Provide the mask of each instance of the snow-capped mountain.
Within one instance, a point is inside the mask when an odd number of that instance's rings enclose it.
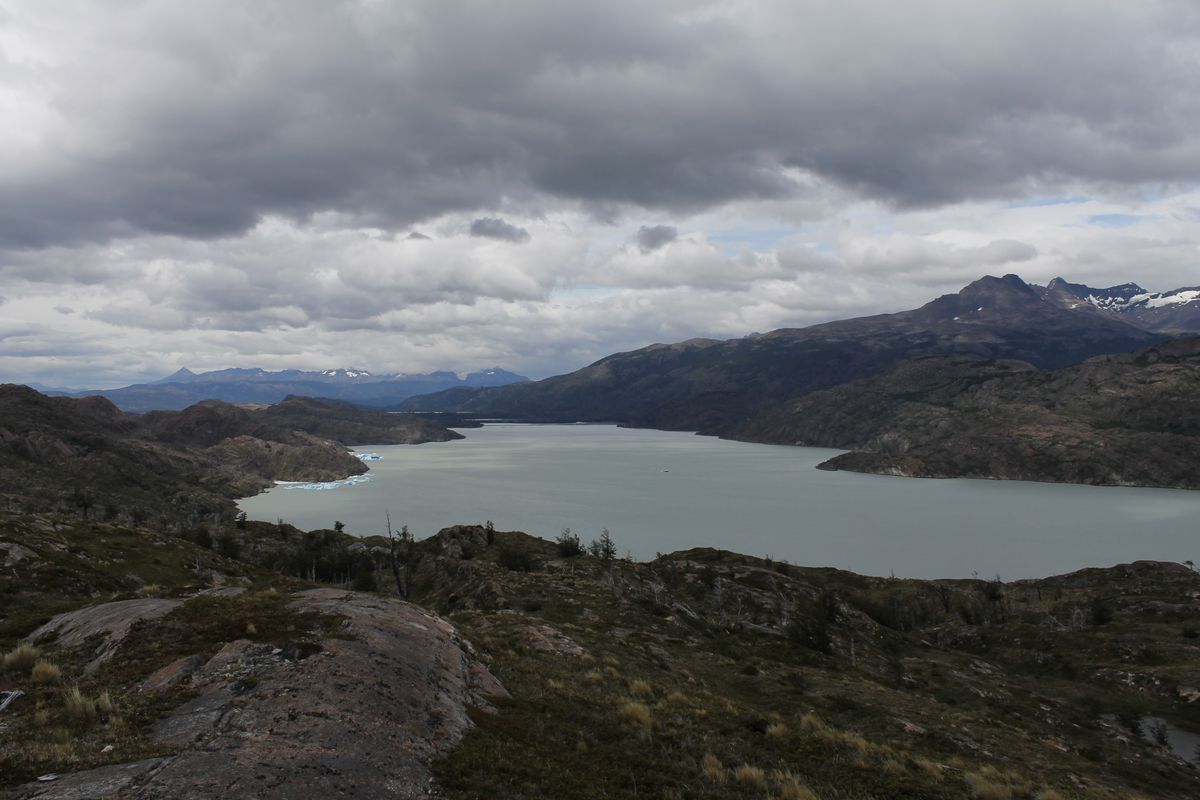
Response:
[[[1056,278],[1040,290],[1047,301],[1065,308],[1091,308],[1100,313],[1115,317],[1147,330],[1173,333],[1200,332],[1200,287],[1185,287],[1167,292],[1153,293],[1134,283],[1128,283],[1101,289],[1069,282],[1061,278]]]
[[[339,399],[363,405],[385,407],[397,404],[409,396],[460,387],[485,387],[525,381],[529,379],[497,367],[467,374],[463,379],[451,371],[412,374],[398,373],[374,374],[364,369],[352,367],[310,371],[300,370],[271,371],[258,368],[232,368],[199,373],[184,368],[158,381],[109,390],[73,392],[77,395],[101,394],[124,410],[138,412],[152,410],[179,410],[203,399],[217,399],[235,403],[275,403],[290,395]]]

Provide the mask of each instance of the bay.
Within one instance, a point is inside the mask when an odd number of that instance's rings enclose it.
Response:
[[[1178,561],[1200,558],[1200,492],[962,479],[913,479],[816,470],[815,466],[840,451],[731,442],[684,433],[626,429],[608,425],[529,425],[497,423],[460,431],[468,438],[448,443],[355,448],[382,456],[370,464],[370,481],[323,491],[278,487],[238,503],[252,519],[283,520],[305,529],[332,527],[338,519],[356,536],[384,532],[386,513],[396,528],[405,524],[420,539],[452,524],[480,524],[490,519],[499,530],[521,530],[550,539],[569,526],[586,543],[608,527],[620,551],[640,560],[689,547],[709,546],[811,566],[832,566],[870,575],[928,578],[947,577],[1028,578],[1143,559]]]

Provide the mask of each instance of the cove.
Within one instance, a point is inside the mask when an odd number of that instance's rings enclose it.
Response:
[[[363,446],[358,452],[379,454],[382,460],[370,462],[370,481],[324,491],[277,488],[238,503],[253,520],[284,520],[304,529],[329,528],[338,519],[356,536],[383,532],[388,512],[395,528],[405,525],[420,539],[448,525],[493,522],[498,530],[520,530],[550,539],[569,526],[586,543],[608,527],[621,552],[640,560],[673,550],[709,546],[811,566],[830,566],[870,575],[924,578],[1030,578],[1137,560],[1200,561],[1200,492],[962,479],[915,479],[820,471],[814,467],[839,451],[733,442],[686,433],[628,429],[607,425],[533,425],[499,423],[461,431],[467,439],[414,446]]]

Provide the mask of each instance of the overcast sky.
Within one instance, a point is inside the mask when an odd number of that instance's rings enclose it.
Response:
[[[1155,292],[1200,283],[1200,5],[1192,0],[979,0],[784,0],[780,2],[263,0],[0,0],[0,379],[103,388],[163,376],[177,369],[361,367],[375,371],[471,370],[496,364],[537,377],[574,369],[614,351],[697,336],[723,337],[913,307],[984,275],[1014,272],[1039,283],[1056,276],[1100,286],[1135,281]]]

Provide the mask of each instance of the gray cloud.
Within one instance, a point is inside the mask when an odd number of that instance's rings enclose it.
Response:
[[[677,229],[671,226],[663,225],[643,226],[638,230],[637,239],[639,248],[644,252],[651,252],[669,244],[678,238]]]
[[[54,54],[46,64],[9,60],[4,69],[30,116],[6,141],[18,167],[0,177],[0,244],[27,248],[157,233],[203,238],[237,235],[273,213],[301,220],[331,210],[389,229],[456,211],[569,202],[604,213],[622,205],[687,213],[742,199],[785,197],[805,190],[797,170],[891,203],[925,205],[1035,191],[1071,179],[1111,185],[1190,181],[1200,178],[1198,67],[1188,50],[1200,30],[1200,7],[1166,0],[1096,10],[1082,0],[965,4],[860,2],[803,8],[770,0],[729,8],[680,2],[524,3],[493,9],[451,0],[382,4],[352,1],[243,4],[218,0],[188,12],[168,0],[149,0],[134,27],[104,4],[59,9],[56,3],[13,3],[9,25],[27,30]]]
[[[6,297],[0,331],[0,370],[56,383],[118,384],[191,366],[331,367],[358,362],[374,370],[470,369],[497,363],[535,375],[568,370],[615,350],[694,336],[724,336],[914,306],[988,272],[1014,271],[1041,282],[1059,274],[1098,286],[1134,280],[1159,291],[1194,282],[1200,156],[1197,42],[1200,6],[1167,0],[1095,8],[1090,0],[848,2],[519,1],[495,8],[459,0],[380,3],[369,0],[141,1],[135,10],[61,0],[8,0],[0,59],[0,153],[0,281]],[[1139,220],[1120,230],[1085,224],[1106,215]]]
[[[531,238],[529,232],[523,228],[511,224],[499,218],[490,217],[476,219],[471,222],[469,230],[471,237],[488,238],[517,243],[526,242]]]

